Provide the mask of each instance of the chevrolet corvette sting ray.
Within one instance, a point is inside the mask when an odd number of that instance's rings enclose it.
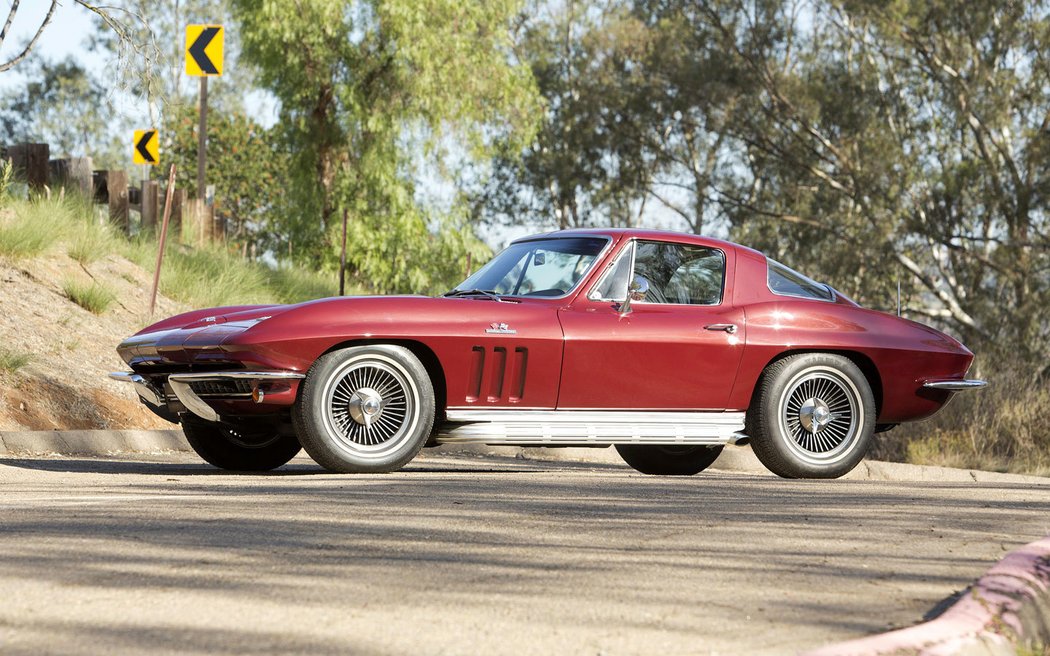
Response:
[[[838,477],[850,471],[866,453],[875,433],[934,414],[956,393],[986,384],[965,377],[974,355],[956,340],[925,325],[862,307],[832,289],[741,245],[693,235],[626,229],[557,231],[517,240],[452,291],[440,296],[338,297],[290,305],[224,307],[190,312],[161,321],[122,341],[117,350],[132,371],[110,375],[133,384],[142,402],[164,419],[181,424],[189,444],[207,463],[232,470],[268,470],[285,464],[303,448],[320,466],[335,472],[389,472],[405,466],[425,445],[460,444],[614,447],[630,466],[646,474],[691,475],[711,466],[725,444],[750,444],[763,464],[781,477]]]

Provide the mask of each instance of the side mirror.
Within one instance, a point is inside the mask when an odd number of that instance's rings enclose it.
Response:
[[[634,275],[627,289],[626,299],[620,304],[619,313],[622,316],[631,312],[631,307],[632,301],[644,301],[645,296],[649,289],[649,284],[646,279],[638,275]]]
[[[628,288],[628,296],[631,301],[643,301],[649,289],[649,284],[647,280],[639,275],[635,275],[632,280]]]

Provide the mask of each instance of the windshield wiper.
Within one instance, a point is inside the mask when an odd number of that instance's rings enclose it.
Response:
[[[454,289],[442,295],[445,297],[473,296],[483,296],[499,302],[505,302],[504,299],[492,290],[472,289],[462,290]]]

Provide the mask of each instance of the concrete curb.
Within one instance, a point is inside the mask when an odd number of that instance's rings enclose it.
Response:
[[[0,456],[27,456],[54,455],[99,457],[127,453],[165,453],[190,451],[181,430],[75,430],[71,431],[0,431]],[[991,483],[1050,486],[1050,477],[1042,477],[877,461],[864,461],[844,478],[850,480],[968,483]],[[472,454],[509,457],[538,461],[582,462],[626,467],[613,448],[566,448],[492,447],[481,445],[448,445],[429,450],[423,453]],[[737,473],[771,475],[759,461],[750,448],[730,446],[724,449],[712,469]]]
[[[122,453],[152,453],[190,451],[190,447],[186,442],[181,430],[73,430],[69,431],[0,431],[0,455],[37,455],[104,456]]]
[[[1006,655],[1018,653],[1019,647],[1041,655],[1050,647],[1050,536],[1011,552],[977,581],[959,600],[940,616],[928,622],[896,631],[828,646],[809,652],[804,656],[892,656]]]

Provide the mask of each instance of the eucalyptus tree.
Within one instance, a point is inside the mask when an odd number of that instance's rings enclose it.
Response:
[[[348,3],[335,0],[302,0],[292,12],[286,2],[237,0],[234,6],[244,48],[243,58],[257,68],[259,83],[277,97],[283,141],[292,158],[287,179],[289,193],[301,213],[288,227],[307,254],[320,247],[325,262],[332,263],[337,255],[340,211],[349,213],[350,266],[378,291],[437,289],[464,271],[467,251],[483,257],[485,250],[465,222],[464,207],[455,193],[446,205],[424,202],[424,177],[433,185],[454,184],[457,162],[490,156],[500,144],[520,144],[531,136],[539,103],[528,69],[513,62],[509,26],[517,4],[509,1],[387,0]]]

